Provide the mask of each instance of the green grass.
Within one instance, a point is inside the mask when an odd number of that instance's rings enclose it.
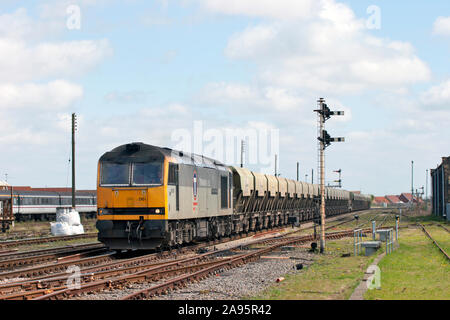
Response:
[[[446,259],[425,235],[420,229],[407,228],[401,230],[399,241],[400,247],[392,253],[383,258],[378,265],[381,270],[381,289],[367,291],[364,297],[365,299],[402,300],[443,299],[450,300],[450,273],[449,264]],[[436,226],[430,226],[426,228],[430,233],[442,247],[449,248],[450,244],[450,238],[445,230]]]
[[[376,256],[366,257],[362,255],[358,256],[353,256],[353,238],[346,238],[338,240],[328,241],[326,245],[327,247],[326,254],[322,255],[318,254],[317,259],[311,266],[295,274],[289,274],[285,276],[285,281],[275,284],[256,296],[247,298],[251,299],[276,300],[299,300],[348,299],[363,277],[365,271]],[[341,257],[343,253],[351,253],[351,257]]]
[[[400,230],[400,246],[392,253],[384,257],[378,265],[381,270],[381,290],[368,290],[363,298],[367,299],[446,299],[450,299],[450,281],[449,264],[445,258],[419,228],[405,228]],[[301,300],[348,299],[362,279],[365,271],[375,258],[384,251],[384,243],[376,255],[369,257],[361,256],[353,257],[353,238],[346,238],[327,242],[327,253],[323,255],[317,255],[317,259],[312,265],[298,273],[286,275],[283,282],[274,284],[258,295],[245,298],[268,300]],[[450,251],[450,238],[448,232],[433,223],[438,222],[448,227],[448,223],[440,218],[432,216],[422,216],[409,219],[404,219],[403,223],[419,222],[424,224],[429,232],[441,246],[448,252]],[[360,218],[360,223],[376,218],[373,213]],[[338,227],[337,229],[348,229],[358,223],[349,223]],[[386,225],[395,223],[394,215],[387,220]],[[351,253],[351,257],[341,258],[342,253]]]

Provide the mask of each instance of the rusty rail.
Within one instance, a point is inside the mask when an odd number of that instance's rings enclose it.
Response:
[[[201,280],[211,275],[221,271],[230,269],[258,259],[263,255],[282,246],[301,243],[302,242],[308,242],[314,240],[314,238],[311,234],[303,237],[295,237],[295,239],[290,239],[281,243],[275,244],[269,247],[258,250],[254,252],[246,253],[238,256],[225,259],[225,261],[217,261],[209,263],[206,267],[189,274],[186,274],[163,283],[146,289],[140,290],[125,297],[121,300],[135,300],[144,299],[156,295],[163,294],[173,289],[186,286],[188,282]],[[353,230],[349,231],[344,231],[326,235],[326,239],[334,239],[349,236],[353,234]]]
[[[21,277],[30,278],[30,277],[42,275],[57,271],[65,271],[70,265],[84,266],[98,264],[112,259],[111,256],[116,252],[111,252],[102,255],[80,259],[76,261],[72,261],[59,263],[50,264],[34,267],[24,269],[16,270],[0,273],[0,279],[8,279],[16,277]]]
[[[88,252],[91,250],[106,250],[108,249],[101,244],[96,243],[94,244],[85,245],[77,247],[69,247],[59,248],[56,250],[40,250],[33,252],[28,252],[29,256],[25,255],[24,257],[12,255],[10,259],[0,260],[0,269],[5,270],[10,269],[16,267],[20,267],[32,264],[44,263],[45,262],[54,261],[66,254],[76,253],[81,254]]]
[[[448,260],[450,260],[450,258],[449,256],[446,252],[433,238],[422,224],[418,223],[417,224],[427,236],[441,252],[447,259]]]
[[[0,243],[0,247],[1,249],[19,246],[23,245],[36,244],[52,242],[60,241],[64,241],[80,239],[85,239],[90,238],[97,237],[97,233],[85,233],[85,234],[66,236],[57,236],[38,238],[32,238],[16,240],[1,241]]]

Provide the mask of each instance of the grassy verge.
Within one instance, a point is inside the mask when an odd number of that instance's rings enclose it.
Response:
[[[15,226],[3,234],[0,233],[0,241],[19,239],[23,238],[42,237],[51,236],[50,225],[50,221],[26,221],[22,222],[15,222]],[[81,222],[83,226],[86,233],[97,232],[95,225],[97,219],[88,219],[82,218]]]
[[[400,247],[391,254],[385,257],[378,265],[381,270],[381,290],[368,290],[363,298],[367,299],[405,300],[438,299],[450,299],[450,274],[449,264],[446,259],[425,235],[420,229],[410,228],[401,230],[399,241]],[[436,226],[428,226],[427,229],[440,245],[447,250],[450,248],[450,238],[445,230]]]
[[[348,299],[363,277],[365,271],[371,262],[375,259],[376,255],[370,257],[360,256],[353,256],[353,238],[347,238],[338,240],[331,240],[327,242],[327,253],[323,255],[318,254],[316,262],[306,269],[296,274],[285,275],[286,281],[275,284],[257,296],[247,298],[251,299],[298,300]],[[351,253],[350,257],[342,257],[342,253]]]

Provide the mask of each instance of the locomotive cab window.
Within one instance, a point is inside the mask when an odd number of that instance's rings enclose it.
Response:
[[[137,163],[133,164],[133,185],[162,185],[163,181],[162,179],[163,177],[162,171],[163,167],[163,162],[157,162],[141,163]]]
[[[177,164],[169,163],[169,167],[168,184],[171,185],[177,185],[178,183],[178,166]]]
[[[122,164],[106,162],[101,163],[101,185],[129,185],[129,164]]]

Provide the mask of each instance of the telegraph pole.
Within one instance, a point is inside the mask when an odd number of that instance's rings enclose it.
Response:
[[[299,181],[299,162],[297,162],[297,181]]]
[[[331,144],[331,142],[342,142],[346,140],[342,137],[336,138],[331,138],[330,136],[324,128],[325,126],[325,121],[329,119],[333,115],[344,115],[344,111],[331,111],[325,103],[325,99],[321,98],[317,101],[318,103],[318,109],[313,111],[318,112],[318,131],[319,135],[318,139],[319,141],[318,145],[319,153],[319,166],[320,188],[320,214],[321,224],[320,247],[320,252],[324,254],[325,248],[325,148]]]
[[[426,184],[425,191],[426,189],[425,196],[425,209],[427,212],[428,208],[428,169],[426,169]]]
[[[77,124],[76,121],[76,114],[72,112],[72,207],[75,211],[76,206],[75,201],[75,153],[75,133]]]
[[[412,199],[414,199],[414,192],[413,179],[414,165],[414,161],[411,161],[411,189]]]
[[[311,184],[315,183],[314,182],[314,169],[312,169],[311,176]]]

